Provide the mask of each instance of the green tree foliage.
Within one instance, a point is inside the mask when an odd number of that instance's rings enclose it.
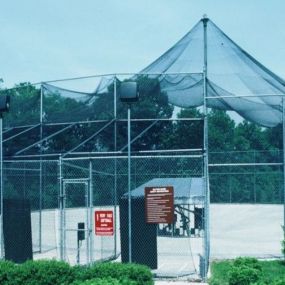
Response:
[[[208,117],[209,125],[209,149],[212,151],[222,151],[233,150],[235,135],[234,136],[235,128],[235,123],[226,112],[217,110],[211,110],[209,113]]]
[[[192,120],[188,121],[188,120],[183,121],[183,120],[174,121],[169,127],[163,138],[163,144],[165,149],[197,149],[203,147],[203,124],[202,115],[199,110],[195,109],[182,109],[177,115],[178,119],[194,118],[202,120]]]
[[[210,110],[208,115],[209,129],[209,164],[230,164],[224,167],[210,167],[210,176],[211,198],[212,202],[231,202],[250,203],[254,202],[269,203],[276,203],[281,202],[281,184],[280,169],[273,166],[246,167],[242,166],[229,166],[233,163],[273,162],[282,161],[282,130],[281,126],[268,129],[246,121],[237,124],[226,112],[217,110]],[[44,118],[42,129],[43,137],[47,137],[58,131],[57,135],[36,144],[23,154],[56,153],[66,153],[93,135],[114,118],[114,85],[110,84],[105,93],[98,95],[97,100],[79,100],[62,96],[58,93],[44,95]],[[167,122],[139,121],[133,121],[131,136],[136,139],[132,146],[132,151],[147,150],[174,149],[198,149],[203,148],[203,120],[198,120],[204,116],[199,109],[181,109],[177,116],[181,118],[196,118],[197,120],[182,120]],[[4,134],[4,140],[26,130],[30,127],[14,128],[13,126],[38,124],[40,113],[40,90],[28,83],[23,83],[10,90],[2,90],[11,96],[11,112],[6,115],[4,120],[7,130]],[[161,119],[173,117],[173,107],[168,102],[167,94],[161,91],[158,80],[141,76],[137,78],[140,96],[139,101],[131,106],[131,117],[137,119]],[[114,134],[115,127],[117,131],[117,149],[126,151],[127,139],[127,106],[117,98],[117,121],[111,123],[98,135],[76,150],[85,152],[98,151],[115,151]],[[136,173],[142,173],[135,178],[134,187],[158,176],[171,175],[176,171],[182,171],[181,175],[195,176],[194,167],[200,168],[198,164],[189,165],[186,161],[180,160],[166,166],[152,159],[147,165],[140,163],[134,164]],[[4,142],[4,152],[6,157],[11,157],[18,151],[40,140],[41,127],[37,125],[29,131],[18,137]],[[105,162],[104,170],[105,174],[96,174],[97,185],[103,189],[107,187],[111,191],[104,191],[103,197],[97,193],[93,196],[97,202],[108,204],[115,200],[111,190],[114,184],[114,180],[110,173],[114,173],[114,162]],[[47,200],[46,205],[52,206],[56,190],[52,182],[46,181],[46,190],[53,197]],[[117,182],[121,194],[126,191],[126,178],[123,172]],[[51,126],[49,122],[77,122],[83,120],[89,120],[88,124],[77,123]],[[6,189],[18,189],[17,182],[10,180],[6,184]],[[38,189],[38,180],[29,178],[30,189]],[[91,123],[92,120],[107,120],[99,123]],[[23,191],[13,190],[21,196]],[[125,161],[121,169],[126,169]],[[119,95],[120,81],[117,85]],[[104,167],[98,164],[97,168]],[[148,132],[142,132],[148,128]]]
[[[147,78],[146,76],[141,76],[137,79],[139,92],[139,101],[131,105],[131,119],[148,119],[169,118],[172,116],[173,106],[168,104],[168,97],[160,89],[159,80]],[[168,125],[158,122],[152,126],[145,135],[141,135],[132,145],[133,151],[142,150],[159,149],[163,142],[162,137],[168,130]],[[111,119],[115,116],[113,112],[114,108],[113,85],[111,85],[107,93],[101,94],[94,104],[94,111],[96,119]],[[119,99],[120,82],[117,82],[118,93],[116,105],[117,105],[117,118],[126,120],[123,122],[121,121],[117,122],[117,149],[119,150],[123,148],[126,152],[127,136],[127,104],[122,103]],[[105,132],[98,136],[97,143],[106,150],[113,150],[114,148],[114,126],[110,126]],[[149,121],[141,121],[139,122],[132,122],[131,129],[131,137],[135,138],[153,123]]]

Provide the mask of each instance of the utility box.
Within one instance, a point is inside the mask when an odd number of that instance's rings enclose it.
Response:
[[[132,198],[131,203],[132,225],[131,223],[132,237],[132,262],[140,264],[144,264],[152,269],[157,269],[157,224],[147,224],[146,221],[145,204],[145,200],[142,196],[138,198]],[[128,200],[126,196],[123,196],[120,201],[120,211],[121,249],[122,263],[129,263],[129,241],[128,234],[129,230],[128,221],[129,223],[128,214]]]
[[[23,199],[3,199],[3,227],[4,239],[5,259],[10,260],[17,263],[22,263],[28,260],[33,259],[32,242],[31,223],[31,213],[30,204],[29,200]]]
[[[79,222],[81,223],[78,223],[77,240],[77,241],[81,241],[85,240],[85,223],[83,222]]]

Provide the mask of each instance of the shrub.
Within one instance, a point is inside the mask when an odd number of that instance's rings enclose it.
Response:
[[[0,262],[0,284],[3,285],[62,285],[69,284],[74,281],[74,275],[72,268],[67,264],[63,262],[60,262],[53,260],[50,261],[43,260],[39,261],[28,261],[21,265],[17,265],[11,262]]]
[[[257,259],[253,258],[239,258],[235,259],[229,272],[229,284],[232,285],[248,285],[256,282],[259,281],[260,277],[262,273],[262,268],[260,264]]]
[[[252,284],[255,285],[285,285],[285,279],[277,279],[279,280],[269,281],[260,281],[256,283]]]
[[[8,280],[12,279],[11,278],[11,274],[12,276],[15,269],[15,264],[9,261],[1,261],[0,264],[0,284],[7,284]]]
[[[238,257],[240,258],[236,258],[233,263],[233,266],[237,267],[241,267],[244,266],[252,268],[258,270],[258,271],[262,271],[262,268],[260,264],[256,258],[244,257]]]
[[[272,284],[275,285],[285,285],[285,279],[280,279],[276,281]]]
[[[260,271],[253,268],[246,266],[242,265],[240,266],[233,266],[230,271],[229,274],[229,285],[249,285],[258,281],[260,273]]]
[[[26,281],[25,285],[62,285],[69,284],[75,280],[75,275],[73,269],[66,263],[53,260],[43,260],[39,261],[29,261],[25,263],[21,266],[22,273],[24,278],[26,278]]]
[[[153,285],[152,276],[150,271],[146,266],[131,264],[109,263],[103,263],[88,267],[81,267],[79,266],[71,267],[66,263],[53,260],[43,260],[39,261],[28,261],[20,265],[5,261],[0,263],[0,285],[66,285],[70,284],[79,285],[103,285],[107,284],[114,285]]]
[[[137,284],[132,281],[128,280],[124,280],[120,281],[117,279],[112,278],[108,277],[110,278],[106,278],[98,279],[98,278],[85,281],[76,281],[71,285],[135,285]]]
[[[139,285],[153,285],[152,275],[148,267],[142,265],[132,264],[110,263],[100,263],[94,265],[90,267],[74,267],[76,278],[77,279],[82,281],[97,278],[105,278],[110,277],[118,280],[122,282],[125,280],[134,281],[134,284]],[[132,284],[131,282],[126,284]]]

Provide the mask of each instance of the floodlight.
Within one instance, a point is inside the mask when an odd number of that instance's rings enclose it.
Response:
[[[138,91],[137,84],[136,82],[132,82],[128,81],[130,82],[122,82],[120,86],[119,93],[119,97],[121,101],[121,102],[128,103],[132,103],[138,101]]]
[[[0,112],[1,114],[5,112],[8,112],[10,107],[10,96],[8,95],[1,95],[0,98]]]

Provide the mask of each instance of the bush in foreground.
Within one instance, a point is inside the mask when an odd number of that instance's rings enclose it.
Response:
[[[117,279],[112,278],[108,277],[110,278],[106,278],[98,279],[98,278],[85,281],[76,281],[71,285],[136,285],[136,283],[127,279],[121,280],[121,281]]]
[[[125,284],[144,285],[153,285],[152,275],[148,267],[142,265],[132,264],[110,263],[100,263],[90,267],[84,267],[86,268],[79,267],[75,267],[76,275],[76,279],[81,281],[97,278],[105,278],[110,277],[118,280],[122,282],[126,282],[124,280],[132,281],[134,283],[127,283]]]
[[[260,278],[262,274],[262,269],[257,259],[253,258],[236,258],[233,263],[231,269],[229,272],[229,285],[249,285],[255,283],[260,280]]]
[[[132,264],[106,263],[96,264],[90,267],[82,267],[78,266],[72,267],[66,263],[53,260],[43,260],[39,261],[29,261],[21,265],[17,265],[8,261],[4,261],[0,262],[0,285],[70,285],[68,284],[78,285],[153,285],[152,276],[150,271],[146,266]]]
[[[229,285],[249,285],[254,283],[258,281],[260,277],[259,278],[260,271],[257,270],[253,268],[246,266],[242,265],[244,266],[237,266],[239,267],[233,266],[229,273]]]
[[[0,285],[38,285],[42,284],[47,285],[66,285],[72,283],[75,275],[72,268],[66,263],[52,260],[50,261],[43,260],[41,261],[28,261],[21,265],[17,265],[11,262],[7,261],[0,262]]]

